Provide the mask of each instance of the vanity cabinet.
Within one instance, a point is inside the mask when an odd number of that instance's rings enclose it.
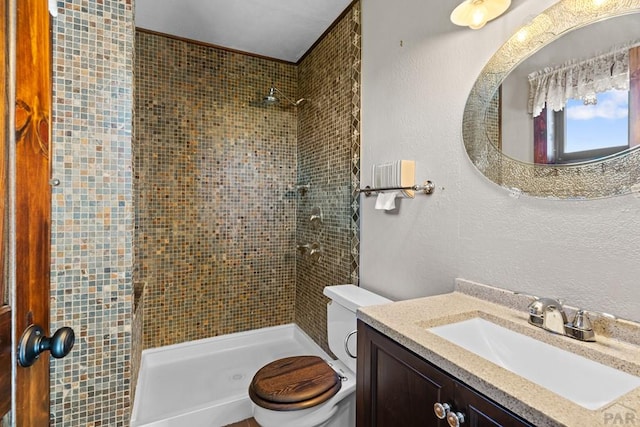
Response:
[[[434,411],[434,404],[438,403],[451,405],[451,412],[463,414],[464,420],[459,425],[474,427],[505,426],[533,426],[524,420],[460,382],[414,353],[359,320],[358,324],[357,375],[357,427],[383,427],[442,426],[455,425],[455,418],[450,425],[446,419],[438,419]]]

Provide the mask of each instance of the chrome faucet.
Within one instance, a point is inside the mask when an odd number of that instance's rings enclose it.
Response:
[[[572,322],[568,322],[566,314],[561,301],[550,298],[543,298],[533,297],[536,299],[528,306],[529,314],[529,323],[533,325],[558,334],[568,336],[583,341],[587,341],[591,342],[595,341],[595,335],[588,315],[586,311],[581,309],[577,311]]]
[[[549,298],[538,298],[529,305],[529,323],[555,333],[561,334],[565,334],[565,325],[567,322],[567,317],[561,302],[557,300]]]

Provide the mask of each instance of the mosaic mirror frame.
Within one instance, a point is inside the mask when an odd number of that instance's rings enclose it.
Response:
[[[488,179],[517,195],[524,194],[529,196],[552,199],[594,199],[627,194],[640,191],[640,149],[633,149],[614,156],[590,162],[567,165],[544,165],[521,162],[504,155],[492,142],[488,134],[486,116],[492,112],[492,100],[503,80],[522,61],[540,49],[568,32],[605,19],[640,12],[640,0],[562,0],[540,14],[517,32],[497,51],[482,70],[469,95],[463,117],[463,139],[466,151],[474,166]]]

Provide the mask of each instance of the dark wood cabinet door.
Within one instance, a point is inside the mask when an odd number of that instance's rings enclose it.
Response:
[[[435,402],[445,403],[453,401],[454,383],[450,378],[419,357],[373,329],[359,322],[358,327],[358,355],[357,378],[357,427],[405,427],[446,426],[446,422],[437,418],[434,413],[433,406]]]
[[[533,426],[504,408],[463,384],[456,382],[455,389],[454,407],[456,411],[463,413],[465,417],[465,421],[463,425],[467,425],[471,427],[516,427]]]
[[[436,418],[433,407],[435,403],[449,404],[453,411],[463,414],[464,418],[463,426],[476,427],[534,427],[511,412],[455,379],[429,362],[362,322],[358,320],[358,347],[356,399],[357,427],[448,427],[447,421]]]

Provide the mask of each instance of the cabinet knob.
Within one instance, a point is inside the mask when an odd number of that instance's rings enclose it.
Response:
[[[442,404],[438,402],[436,402],[433,407],[436,417],[440,419],[445,419],[451,408],[451,406],[450,405],[446,403]]]
[[[463,416],[465,415],[460,412],[456,412],[450,411],[449,413],[448,411],[446,418],[447,418],[447,422],[450,427],[460,427],[460,425],[464,423],[465,417]]]

